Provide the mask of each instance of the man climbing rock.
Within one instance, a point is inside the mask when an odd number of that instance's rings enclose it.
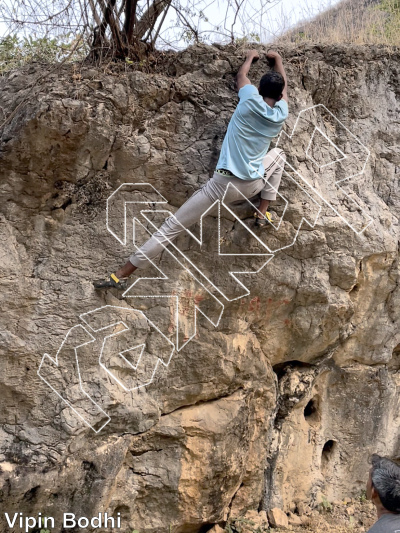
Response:
[[[370,470],[366,488],[367,498],[370,499],[376,508],[378,520],[366,533],[395,533],[400,531],[400,466],[388,459],[373,453],[371,460],[372,466]]]
[[[271,200],[275,200],[282,174],[285,156],[282,150],[276,148],[268,151],[272,139],[278,135],[288,115],[287,79],[281,56],[276,51],[268,51],[267,56],[274,68],[261,77],[258,88],[251,83],[247,76],[252,63],[260,58],[256,49],[247,52],[245,61],[238,71],[236,78],[239,102],[230,120],[222,146],[216,169],[211,179],[197,191],[179,208],[174,217],[169,217],[147,242],[130,257],[127,263],[105,280],[94,281],[94,287],[99,289],[112,287],[124,290],[128,287],[126,280],[137,268],[145,268],[149,262],[159,255],[167,244],[177,238],[179,234],[200,220],[203,213],[217,200],[224,200],[227,204],[243,199],[242,195],[249,199],[261,193],[261,202],[255,214],[255,228],[263,228],[272,221],[268,208]],[[227,189],[229,183],[235,186]]]

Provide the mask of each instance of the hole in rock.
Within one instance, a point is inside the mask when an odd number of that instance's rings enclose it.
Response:
[[[324,445],[322,450],[321,465],[321,469],[324,473],[332,460],[334,455],[337,448],[337,442],[333,440],[328,440]]]
[[[205,533],[211,530],[216,524],[212,523],[203,523],[199,531],[199,533]]]
[[[358,292],[359,290],[359,285],[357,284],[355,284],[353,288],[349,291],[349,294],[353,294]]]
[[[126,505],[121,504],[117,506],[114,510],[112,514],[113,517],[116,518],[118,517],[118,513],[120,513],[121,521],[125,521],[129,520],[131,511],[129,507]]]
[[[392,357],[389,362],[388,365],[389,370],[393,371],[397,371],[400,370],[400,344],[398,344],[394,349],[392,355]]]
[[[168,73],[170,76],[174,76],[174,78],[177,74],[177,70],[175,65],[170,65],[168,69]]]
[[[313,366],[312,364],[304,362],[297,360],[291,360],[293,361],[288,361],[274,365],[272,368],[276,374],[279,381],[286,373],[288,369],[301,368],[309,368]]]
[[[321,420],[320,407],[320,399],[319,395],[315,395],[312,399],[311,398],[304,409],[304,416],[307,422],[311,425],[317,424]]]
[[[26,501],[30,502],[36,499],[38,491],[40,487],[41,486],[36,486],[32,488],[25,493],[23,499]]]
[[[86,478],[88,478],[96,475],[97,473],[97,468],[95,464],[89,461],[84,460],[83,462],[82,460],[82,466],[83,470],[87,472],[86,474]]]
[[[69,198],[61,205],[61,209],[65,210],[66,208],[67,207],[72,204],[72,199]]]

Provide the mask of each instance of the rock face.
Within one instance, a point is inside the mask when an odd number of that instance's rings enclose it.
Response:
[[[205,245],[200,253],[196,239],[185,234],[175,243],[189,259],[197,262],[214,285],[203,286],[166,251],[141,278],[128,299],[113,291],[95,293],[90,282],[122,264],[132,251],[132,204],[127,204],[127,240],[125,246],[106,229],[106,199],[124,183],[149,183],[170,202],[165,208],[173,212],[212,175],[226,127],[237,102],[233,79],[243,57],[232,47],[197,46],[175,55],[161,74],[132,71],[121,73],[64,67],[38,82],[43,71],[37,66],[1,78],[0,109],[9,120],[1,135],[1,358],[0,469],[2,510],[9,513],[42,514],[55,517],[54,533],[62,531],[62,512],[89,517],[105,512],[122,519],[123,527],[149,532],[195,532],[251,510],[288,509],[292,502],[315,505],[323,496],[330,500],[357,495],[364,488],[370,452],[396,457],[399,432],[400,341],[398,248],[400,203],[399,100],[399,54],[375,47],[300,47],[284,49],[290,88],[290,116],[284,129],[290,136],[301,111],[322,103],[306,113],[292,138],[281,137],[288,164],[274,211],[281,224],[278,230],[270,228],[263,239],[276,254],[257,274],[240,276],[241,286],[228,272],[261,268],[266,257],[219,256],[214,245],[220,239],[222,253],[265,253],[265,247],[248,231],[252,218],[235,222],[235,213],[251,214],[245,201],[231,213],[221,210],[221,234],[217,234],[216,213],[204,220]],[[126,187],[110,206],[110,223],[118,235],[123,235],[123,205],[138,193]],[[136,332],[135,346],[147,346],[138,372],[117,354],[133,347],[123,324]],[[143,226],[136,225],[136,244],[145,239],[152,225],[141,218]],[[262,59],[251,69],[251,78],[255,85],[267,66]],[[162,359],[149,385],[143,386],[158,357]],[[146,205],[155,211],[147,188]],[[105,335],[115,336],[104,350]],[[132,349],[129,356],[137,362],[139,353]],[[159,268],[167,281],[143,278],[160,277]],[[334,184],[341,179],[345,193]],[[308,176],[307,186],[298,176]]]
[[[275,528],[284,529],[288,529],[288,518],[284,512],[281,509],[277,508],[273,508],[268,512],[268,516],[271,526]]]

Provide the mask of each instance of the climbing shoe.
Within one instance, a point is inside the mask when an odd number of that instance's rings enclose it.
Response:
[[[111,288],[115,288],[119,290],[126,290],[127,288],[127,278],[123,279],[119,279],[113,272],[109,277],[108,279],[104,280],[97,280],[93,282],[94,288],[97,289]]]
[[[258,213],[256,212],[254,213],[255,221],[255,226],[259,228],[262,227],[266,227],[268,224],[273,222],[270,212],[266,211],[264,217],[265,218],[259,218]]]

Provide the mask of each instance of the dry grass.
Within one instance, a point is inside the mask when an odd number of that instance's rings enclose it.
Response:
[[[293,29],[281,34],[275,41],[278,44],[311,42],[325,44],[341,44],[345,43],[358,44],[382,44],[390,46],[400,46],[400,0],[344,0],[334,7],[327,10],[312,20],[299,24]]]

